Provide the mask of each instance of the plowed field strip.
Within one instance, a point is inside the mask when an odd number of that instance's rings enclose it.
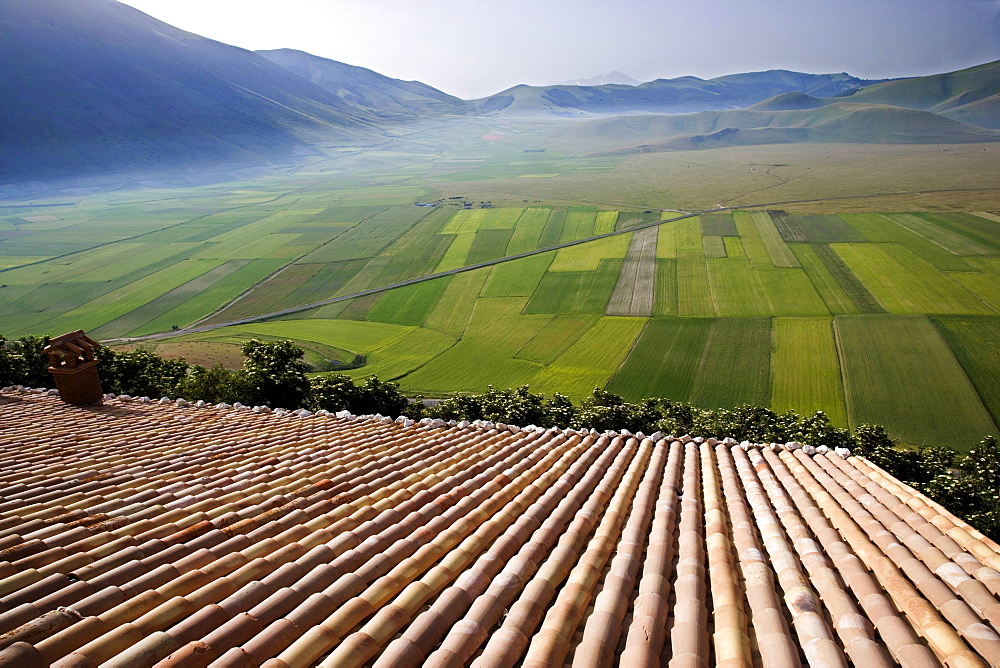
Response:
[[[777,267],[799,267],[798,262],[791,250],[782,238],[770,216],[766,212],[754,211],[750,215],[765,246],[773,264]]]
[[[656,268],[656,256],[657,232],[656,228],[648,228],[634,233],[615,288],[606,311],[608,315],[651,316],[653,311],[654,291]]]

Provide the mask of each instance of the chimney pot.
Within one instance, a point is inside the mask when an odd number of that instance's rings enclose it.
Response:
[[[101,345],[91,339],[80,329],[72,332],[53,338],[43,352],[48,356],[50,363],[49,371],[53,375],[61,400],[76,405],[98,405],[103,403],[103,392],[97,369],[97,361],[93,352]]]

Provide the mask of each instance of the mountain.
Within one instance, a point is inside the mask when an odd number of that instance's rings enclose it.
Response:
[[[617,84],[633,86],[639,85],[640,82],[618,71],[613,71],[607,74],[585,79],[580,79],[565,81],[555,85],[594,86],[610,84]]]
[[[467,114],[475,111],[474,105],[422,83],[391,78],[362,67],[353,66],[291,49],[256,51],[257,54],[332,93],[346,101],[388,118],[409,119],[428,113],[445,114]]]
[[[737,74],[706,80],[690,76],[671,79],[659,79],[634,86],[615,84],[592,86],[516,86],[492,96],[475,101],[482,109],[516,117],[556,116],[569,117],[585,117],[641,113],[658,113],[679,114],[710,110],[744,108],[784,93],[797,92],[818,97],[828,97],[849,94],[873,82],[856,78],[846,74],[809,74],[780,70]]]
[[[113,0],[3,0],[0,4],[0,106],[4,116],[0,128],[0,182],[74,175],[183,167],[209,163],[263,163],[289,158],[301,144],[319,139],[358,137],[379,129],[383,120],[369,108],[342,98],[257,54],[180,30]]]

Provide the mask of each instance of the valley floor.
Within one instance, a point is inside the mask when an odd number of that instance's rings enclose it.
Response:
[[[540,141],[531,131],[469,127],[459,137],[409,136],[405,148],[347,151],[284,176],[194,188],[51,197],[0,208],[0,332],[8,337],[83,329],[105,340],[181,330],[145,344],[195,362],[240,365],[237,343],[252,337],[291,338],[304,347],[314,368],[397,381],[405,391],[429,396],[527,384],[535,391],[580,397],[600,386],[632,400],[656,395],[716,408],[748,403],[807,412],[823,410],[840,426],[877,422],[908,443],[966,447],[997,429],[1000,409],[1000,197],[974,169],[996,146],[857,148],[853,170],[842,147],[753,147],[608,159],[565,154],[550,142],[546,151],[523,153]],[[681,212],[742,204],[749,200],[785,203],[685,217]],[[358,293],[456,269],[461,272],[350,299]],[[325,301],[321,306],[257,323],[260,315]],[[244,320],[241,324],[198,332],[183,330]],[[521,257],[466,271],[472,265],[527,253]],[[613,184],[628,180],[630,185],[612,199]],[[535,252],[596,236],[594,241]],[[814,195],[832,200],[794,203]]]

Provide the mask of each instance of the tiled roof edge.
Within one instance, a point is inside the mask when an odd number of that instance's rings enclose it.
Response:
[[[738,446],[744,450],[757,449],[768,449],[778,451],[790,451],[801,450],[808,455],[833,453],[846,458],[852,454],[847,448],[807,445],[792,441],[784,443],[753,443],[746,440],[739,442],[729,436],[723,439],[696,437],[685,434],[680,436],[666,435],[659,431],[648,435],[640,431],[633,433],[626,429],[599,432],[594,429],[580,429],[551,427],[547,428],[534,425],[520,426],[484,420],[466,421],[446,421],[436,418],[426,418],[416,421],[404,416],[392,417],[379,414],[355,415],[345,410],[334,413],[326,410],[311,411],[304,408],[293,410],[263,406],[247,406],[237,402],[231,405],[227,403],[210,404],[202,400],[190,402],[182,398],[171,399],[165,396],[157,400],[146,397],[109,394],[104,395],[104,402],[115,401],[124,404],[133,402],[187,408],[250,412],[258,414],[269,414],[276,417],[333,417],[355,421],[369,420],[408,427],[418,424],[430,429],[451,427],[518,432],[548,432],[579,435],[634,436],[639,439],[649,438],[654,441],[661,441],[715,445]],[[17,385],[0,388],[0,394],[41,394],[58,396],[58,390],[46,388],[33,388]]]

